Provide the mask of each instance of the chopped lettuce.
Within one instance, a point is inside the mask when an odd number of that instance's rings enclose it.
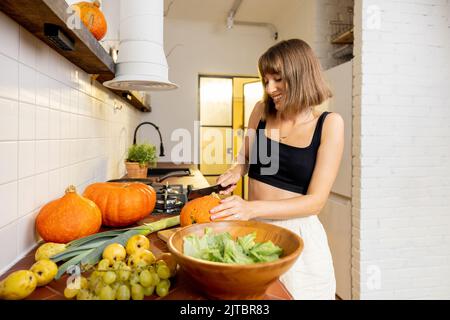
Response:
[[[249,255],[251,256],[256,260],[260,261],[261,262],[268,262],[272,261],[277,260],[282,253],[282,249],[279,247],[275,245],[270,241],[266,241],[268,242],[260,243],[257,244],[250,250]]]
[[[239,237],[235,241],[228,232],[213,234],[212,228],[205,228],[203,237],[192,234],[184,237],[184,253],[188,256],[195,258],[209,261],[236,264],[250,264],[254,263],[276,261],[282,254],[282,249],[274,244],[270,241],[259,243],[255,242],[256,236],[255,232]]]
[[[242,248],[247,255],[251,249],[255,246],[255,242],[254,241],[256,237],[256,231],[245,236],[238,237],[237,241]]]

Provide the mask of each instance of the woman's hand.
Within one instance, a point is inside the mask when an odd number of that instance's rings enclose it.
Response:
[[[239,165],[235,167],[228,170],[220,176],[219,176],[217,180],[217,184],[219,184],[223,186],[224,187],[229,186],[228,188],[224,190],[219,192],[220,194],[224,194],[226,195],[231,193],[235,188],[241,177],[241,173],[240,172],[241,170]]]
[[[240,197],[234,195],[221,200],[221,204],[218,205],[210,210],[211,216],[211,220],[222,218],[222,220],[247,220],[251,219],[255,217],[253,202],[244,200]]]

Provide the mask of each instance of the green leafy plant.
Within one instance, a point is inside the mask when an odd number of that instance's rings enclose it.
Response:
[[[144,143],[142,144],[135,144],[131,146],[128,150],[128,154],[127,159],[128,162],[137,162],[142,166],[146,166],[151,164],[155,164],[157,159],[156,146],[150,144]]]

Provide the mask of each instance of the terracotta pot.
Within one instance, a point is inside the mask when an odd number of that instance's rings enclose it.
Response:
[[[147,176],[148,165],[144,166],[141,166],[139,163],[135,162],[129,162],[125,161],[126,168],[127,172],[127,176],[130,178],[146,178]]]

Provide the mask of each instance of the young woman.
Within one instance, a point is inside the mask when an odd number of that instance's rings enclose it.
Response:
[[[239,219],[243,220],[256,219],[276,224],[292,230],[301,236],[304,242],[304,250],[295,264],[281,279],[284,284],[295,299],[334,299],[336,286],[333,265],[326,234],[318,216],[326,202],[337,174],[343,152],[344,136],[344,123],[340,114],[325,112],[318,114],[314,111],[314,107],[319,105],[332,96],[323,78],[319,61],[307,43],[297,38],[280,42],[267,50],[259,59],[258,65],[265,92],[263,100],[255,105],[248,123],[249,132],[256,130],[257,135],[247,134],[238,162],[218,178],[218,183],[230,187],[221,193],[226,194],[231,193],[242,176],[248,173],[249,179],[249,201],[233,196],[223,199],[220,204],[211,210],[212,219],[223,218],[233,220]],[[269,163],[260,157],[266,154],[271,154]],[[267,145],[270,152],[256,150]]]

